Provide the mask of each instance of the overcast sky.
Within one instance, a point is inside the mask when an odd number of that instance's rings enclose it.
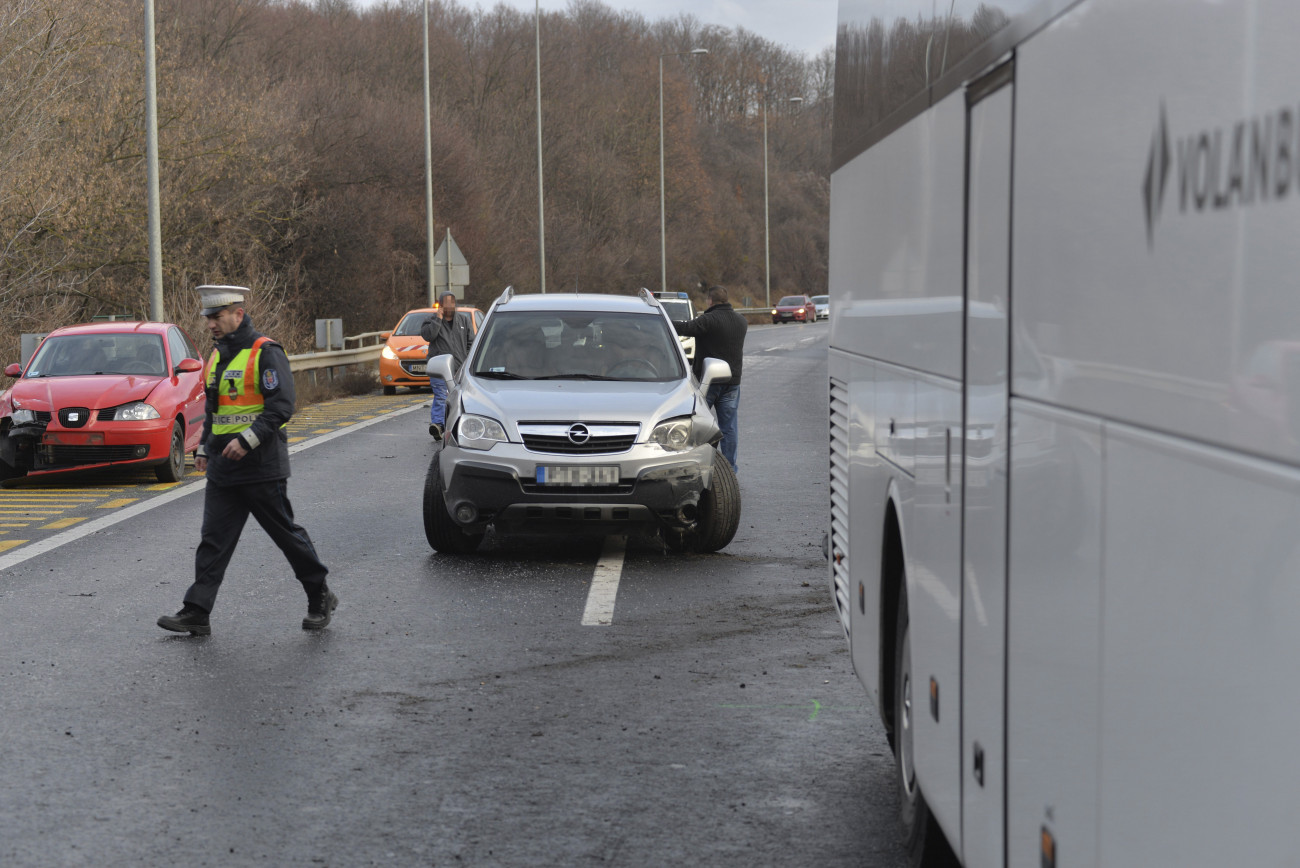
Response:
[[[611,9],[635,11],[651,22],[665,18],[674,18],[684,13],[691,14],[706,24],[716,24],[729,29],[739,26],[772,42],[809,55],[815,54],[823,48],[834,44],[837,18],[837,0],[706,0],[601,0]],[[541,9],[548,11],[565,11],[569,0],[540,0]],[[508,5],[531,12],[535,9],[535,0],[501,0]],[[459,0],[461,6],[491,8],[496,2],[475,2],[471,0]],[[365,6],[377,0],[357,0],[359,5]]]

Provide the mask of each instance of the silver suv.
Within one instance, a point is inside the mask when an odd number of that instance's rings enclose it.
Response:
[[[665,310],[648,290],[634,296],[583,294],[516,295],[509,289],[492,305],[465,364],[453,375],[450,355],[431,358],[428,372],[449,382],[446,435],[428,470],[424,495],[424,526],[430,545],[439,552],[466,553],[477,549],[486,531],[623,530],[639,525],[659,528],[667,545],[678,551],[716,551],[731,542],[739,523],[740,491],[730,464],[713,448],[722,436],[702,391],[711,382],[731,377],[727,362],[706,359],[702,383],[693,377]]]

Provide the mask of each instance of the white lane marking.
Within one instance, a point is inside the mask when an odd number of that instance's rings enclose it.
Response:
[[[25,561],[156,508],[163,506],[182,497],[200,490],[206,485],[206,480],[198,480],[100,518],[18,548],[10,554],[0,557],[0,572]],[[428,405],[416,405],[351,425],[327,435],[323,435],[297,444],[289,449],[289,453],[294,454],[341,436],[415,410]]]
[[[602,555],[595,568],[582,621],[583,626],[602,626],[611,624],[626,548],[626,536],[610,535],[606,539]]]

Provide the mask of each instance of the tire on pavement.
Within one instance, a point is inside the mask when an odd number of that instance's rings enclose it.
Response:
[[[694,529],[685,533],[665,532],[664,537],[669,547],[675,551],[709,553],[722,549],[732,541],[739,525],[741,502],[739,487],[735,474],[729,463],[721,453],[716,453],[713,466],[712,483],[701,495],[699,503],[699,521]]]
[[[483,539],[484,533],[468,533],[456,524],[447,510],[440,471],[440,450],[431,461],[425,483],[423,505],[423,520],[427,540],[433,549],[443,554],[468,554],[476,550]]]
[[[168,460],[164,463],[154,467],[155,477],[161,482],[168,483],[178,482],[184,477],[185,468],[184,432],[180,422],[174,422],[170,444]]]

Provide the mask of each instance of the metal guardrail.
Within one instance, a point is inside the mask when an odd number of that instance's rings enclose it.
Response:
[[[376,346],[368,346],[349,349],[313,353],[289,355],[290,370],[294,372],[308,371],[359,364],[365,364],[378,361],[382,347]]]
[[[384,333],[378,331],[343,337],[345,349],[288,355],[291,372],[313,371],[377,362],[381,354]],[[348,342],[356,342],[358,346],[347,348]],[[370,340],[376,341],[371,345],[365,345]]]

